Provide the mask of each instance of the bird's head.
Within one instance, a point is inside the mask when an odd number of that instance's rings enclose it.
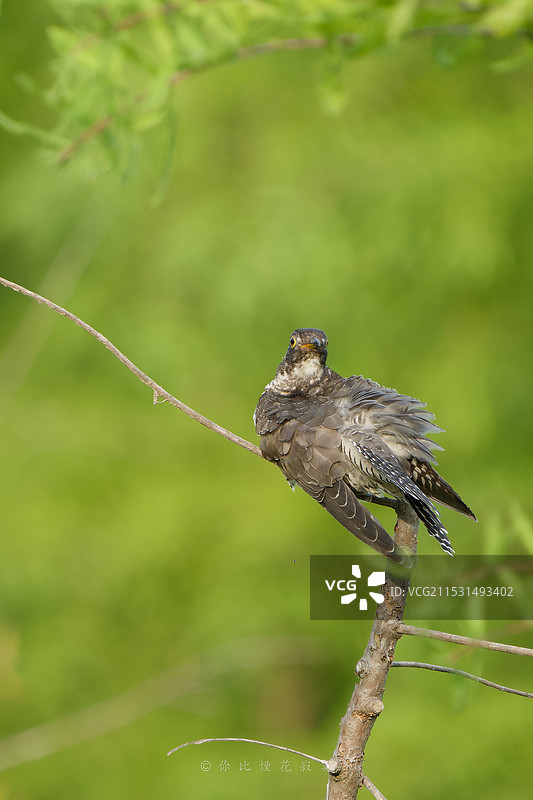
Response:
[[[328,340],[324,332],[319,329],[306,328],[294,330],[291,336],[287,352],[284,359],[287,365],[291,364],[295,365],[304,362],[318,361],[323,368],[326,364]]]
[[[277,370],[276,376],[268,387],[286,393],[302,393],[320,381],[323,377],[327,356],[327,347],[328,341],[325,334],[321,329],[296,329],[290,337],[289,346],[285,355]]]

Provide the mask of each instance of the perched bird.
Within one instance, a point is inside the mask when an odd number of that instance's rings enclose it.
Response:
[[[328,340],[323,331],[316,329],[298,329],[292,333],[288,349],[276,372],[258,402],[253,416],[263,456],[278,465],[291,485],[297,484],[354,535],[377,551],[400,563],[404,562],[404,555],[388,533],[360,501],[388,497],[407,501],[430,533],[451,556],[454,552],[432,499],[475,519],[473,513],[454,490],[431,465],[436,463],[432,450],[441,448],[425,435],[443,431],[433,421],[434,415],[427,411],[425,403],[382,386],[361,376],[342,377],[326,366]]]

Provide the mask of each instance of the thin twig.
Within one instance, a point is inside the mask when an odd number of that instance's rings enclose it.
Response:
[[[60,166],[68,162],[75,151],[79,149],[84,144],[96,138],[102,133],[110,127],[114,120],[113,115],[106,115],[94,123],[84,131],[72,142],[63,149],[59,155],[57,161]]]
[[[533,657],[533,649],[502,643],[483,640],[479,640],[464,636],[408,625],[404,623],[400,623],[398,630],[399,634],[416,636],[444,641],[476,648],[480,648],[512,654]]]
[[[170,78],[171,85],[177,85],[191,75],[221,64],[227,64],[260,56],[279,52],[301,50],[319,50],[333,43],[340,44],[347,47],[356,43],[359,38],[356,34],[350,34],[337,35],[333,40],[327,37],[316,37],[279,39],[242,47],[230,54],[224,59],[176,71]]]
[[[167,754],[168,757],[177,751],[191,745],[199,745],[214,742],[240,742],[256,744],[287,752],[292,753],[321,764],[327,767],[329,762],[327,760],[318,758],[295,749],[284,746],[253,739],[238,737],[214,737],[190,741],[179,745],[169,751]]]
[[[131,361],[108,339],[91,326],[70,312],[46,298],[0,276],[0,283],[4,286],[31,298],[53,310],[59,314],[66,317],[91,335],[107,348],[122,363],[146,385],[152,389],[155,396],[163,398],[187,415],[210,430],[256,455],[262,456],[261,451],[257,446],[231,432],[187,406],[168,392],[143,372]]]
[[[362,785],[366,787],[376,800],[386,800],[385,796],[381,792],[370,780],[366,775],[363,775],[362,781]]]
[[[501,685],[484,678],[480,677],[459,669],[415,661],[394,661],[391,667],[399,667],[423,669],[461,676],[474,681],[503,692],[518,695],[524,697],[533,699],[533,694]]]
[[[510,623],[506,623],[506,624],[492,629],[488,632],[496,638],[500,638],[500,634],[505,635],[520,635],[530,633],[533,629],[533,621],[529,620],[521,620]],[[469,650],[464,648],[460,648],[448,654],[448,656],[450,663],[454,663],[458,662],[466,656],[468,656]]]

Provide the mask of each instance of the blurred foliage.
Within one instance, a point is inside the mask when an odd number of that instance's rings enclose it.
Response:
[[[102,331],[135,362],[186,403],[253,441],[252,412],[262,388],[271,378],[293,327],[320,326],[330,335],[330,365],[342,374],[359,373],[425,399],[443,427],[441,469],[480,517],[478,526],[446,509],[442,514],[457,552],[532,552],[531,402],[533,201],[531,65],[508,69],[528,48],[527,36],[504,37],[524,24],[527,3],[477,4],[471,12],[476,25],[494,23],[504,38],[484,37],[475,58],[461,50],[466,38],[407,37],[404,16],[443,12],[443,21],[464,24],[465,4],[300,3],[241,4],[260,18],[223,49],[220,29],[210,31],[226,68],[206,70],[175,89],[169,108],[177,147],[170,167],[168,127],[154,126],[144,132],[145,157],[122,180],[112,174],[90,182],[78,157],[63,171],[43,160],[34,141],[0,130],[0,244],[3,275],[51,296]],[[361,553],[360,544],[300,492],[291,493],[279,472],[162,405],[104,349],[67,321],[9,291],[0,293],[0,406],[2,541],[0,564],[0,737],[7,737],[121,696],[135,721],[116,713],[114,730],[44,757],[55,742],[53,730],[11,746],[26,763],[0,773],[0,799],[116,798],[323,796],[325,777],[316,764],[308,774],[291,758],[292,773],[281,772],[278,754],[242,745],[206,745],[163,758],[169,747],[196,737],[241,735],[279,742],[323,757],[332,753],[368,625],[309,622],[307,573],[309,553]],[[390,799],[527,796],[531,782],[528,702],[443,675],[398,669],[390,675],[385,707],[367,749],[367,773]],[[4,114],[43,130],[54,130],[58,110],[39,104],[40,88],[53,84],[64,140],[151,85],[145,65],[134,66],[126,45],[155,59],[155,88],[164,56],[170,71],[193,63],[195,23],[171,60],[173,15],[114,34],[109,25],[152,4],[103,3],[46,3],[5,1],[0,28],[0,87]],[[469,653],[437,642],[403,639],[397,658],[450,664],[518,688],[532,690],[529,663],[496,653]],[[238,48],[284,36],[329,36],[324,21],[330,9],[333,37],[353,31],[352,8],[366,9],[365,38],[378,29],[365,59],[350,59],[344,45],[247,61],[229,58]],[[447,625],[453,631],[531,645],[531,630],[523,620],[501,625],[473,621]],[[69,50],[59,67],[44,31],[54,26],[82,41],[93,32],[95,49]],[[179,666],[152,712],[142,703],[143,682]],[[238,4],[186,4],[182,13],[202,24]],[[421,530],[420,552],[435,553],[439,546]],[[61,82],[72,96],[72,119],[60,90]],[[379,518],[392,527],[391,512],[379,508]],[[94,59],[82,80],[81,58]],[[3,738],[0,759],[14,752]],[[238,670],[227,654],[244,654]],[[271,773],[259,772],[260,760],[272,763]],[[218,769],[223,758],[233,765],[227,774]],[[152,200],[160,174],[167,182]],[[227,26],[234,35],[243,18]]]
[[[50,84],[21,72],[16,76],[20,87],[31,93],[39,89],[44,100],[54,111],[56,124],[47,129],[13,119],[3,111],[0,115],[0,124],[13,133],[33,135],[48,142],[58,163],[65,163],[82,150],[92,170],[112,167],[128,173],[137,152],[139,135],[156,125],[165,125],[171,143],[175,138],[176,118],[170,107],[175,86],[199,72],[225,64],[287,49],[320,49],[323,68],[320,83],[324,109],[329,113],[339,113],[346,101],[343,73],[347,62],[376,51],[393,50],[409,37],[433,36],[436,59],[448,68],[481,52],[489,39],[507,40],[497,64],[499,69],[514,69],[532,61],[533,0],[482,0],[476,2],[400,0],[232,0],[165,2],[144,0],[48,0],[57,17],[47,31],[55,56]]]

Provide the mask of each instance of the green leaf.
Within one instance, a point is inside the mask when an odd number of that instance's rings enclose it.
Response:
[[[386,35],[388,42],[395,43],[398,41],[410,30],[419,4],[419,0],[401,0],[393,6],[387,27]]]
[[[0,110],[0,127],[12,134],[17,136],[26,135],[31,136],[49,144],[63,147],[66,143],[65,139],[53,133],[36,127],[29,124],[19,122],[13,119]]]
[[[134,129],[140,131],[147,130],[159,124],[165,116],[165,110],[152,110],[154,111],[149,111],[139,116],[134,122]]]
[[[188,63],[195,65],[204,63],[209,58],[209,44],[202,32],[198,24],[187,21],[182,21],[178,27],[178,31],[177,36],[180,50],[183,54],[184,60]]]
[[[326,114],[333,116],[340,114],[346,106],[347,102],[347,95],[343,75],[344,60],[340,51],[336,47],[327,50],[324,54],[324,70],[319,84],[322,108]]]
[[[515,32],[524,25],[530,24],[530,17],[533,12],[533,0],[507,0],[507,2],[502,2],[494,6],[481,20],[481,27],[497,36],[505,36]]]
[[[78,44],[79,40],[78,36],[71,31],[58,26],[48,26],[47,33],[52,46],[58,55],[62,56],[73,49],[76,44]]]

